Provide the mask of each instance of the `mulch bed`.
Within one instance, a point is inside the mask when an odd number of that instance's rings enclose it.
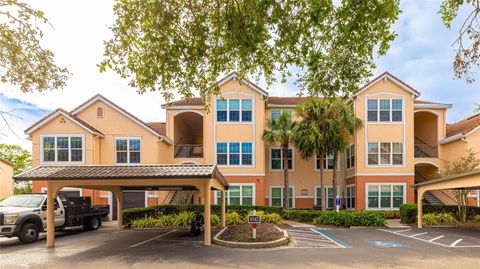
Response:
[[[219,239],[227,241],[242,242],[267,242],[272,241],[283,238],[283,232],[279,231],[273,224],[259,224],[256,230],[256,239],[252,239],[252,231],[251,224],[241,224],[243,225],[230,226],[222,233]]]

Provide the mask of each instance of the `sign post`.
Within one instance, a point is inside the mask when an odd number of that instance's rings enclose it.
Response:
[[[339,212],[340,202],[340,198],[338,194],[337,195],[335,200],[336,208],[336,212]]]
[[[252,238],[255,239],[256,239],[256,232],[257,224],[261,223],[261,217],[256,214],[256,210],[254,210],[253,213],[253,215],[248,216],[248,223],[252,223]]]

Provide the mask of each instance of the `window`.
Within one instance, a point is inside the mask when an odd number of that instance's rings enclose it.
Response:
[[[346,208],[349,209],[355,209],[355,186],[353,185],[347,185],[346,188],[346,198],[345,196]]]
[[[230,189],[225,192],[226,198],[226,205],[255,205],[254,196],[254,184],[244,185],[240,185],[230,184]],[[215,199],[216,204],[221,205],[221,192],[216,190],[216,201]]]
[[[103,108],[101,107],[97,107],[96,111],[97,117],[98,118],[102,118],[103,116]]]
[[[399,209],[400,205],[404,203],[405,190],[404,189],[404,184],[367,184],[367,209]]]
[[[271,187],[270,192],[270,205],[273,206],[283,206],[283,187]],[[289,189],[289,206],[290,208],[294,208],[294,202],[293,204],[294,198],[294,190],[292,186],[290,186]]]
[[[282,150],[279,148],[271,148],[270,151],[270,162],[271,170],[283,170],[283,157]],[[292,149],[288,149],[288,169],[291,170],[293,169],[293,154]]]
[[[251,142],[241,142],[243,143],[235,142],[218,142],[217,145],[217,165],[232,165],[236,166],[241,165],[253,165],[253,146]]]
[[[51,136],[42,136],[42,156],[43,162],[74,162],[76,163],[83,162],[84,149],[83,140],[83,136],[75,136],[53,135]]]
[[[355,144],[354,146],[353,144],[349,146],[346,153],[346,165],[347,169],[353,168],[355,165]]]
[[[116,138],[116,163],[120,164],[125,163],[140,163],[140,153],[141,149],[140,144],[140,139],[138,138]]]
[[[217,99],[216,110],[217,108],[217,121],[220,122],[226,122],[227,120],[227,100],[223,99]]]
[[[327,198],[327,204],[326,208],[333,208],[335,204],[334,198],[333,195],[333,187],[329,186],[330,187],[324,187]],[[316,187],[315,197],[315,201],[316,205],[320,206],[322,205],[321,192],[321,187],[319,186]]]
[[[242,99],[242,122],[251,122],[252,120],[252,100],[250,99]]]
[[[216,108],[217,122],[251,122],[253,115],[253,103],[252,99],[217,99],[216,104]]]
[[[403,118],[402,114],[403,114],[403,99],[367,99],[367,120],[370,122],[378,122],[376,121],[385,122],[402,122]]]
[[[285,113],[289,115],[291,118],[292,112],[292,110],[288,109],[282,109],[284,110],[277,109],[273,109],[275,110],[271,110],[271,119],[274,120],[278,120],[281,114]]]
[[[403,143],[399,142],[368,142],[368,165],[403,165]]]
[[[334,168],[334,155],[332,154],[327,154],[329,155],[324,155],[323,163],[324,169],[326,169],[330,170]],[[316,160],[316,170],[319,170],[320,168],[320,159],[317,155]]]

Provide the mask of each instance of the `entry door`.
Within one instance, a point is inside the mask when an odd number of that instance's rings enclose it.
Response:
[[[122,192],[123,200],[122,205],[123,209],[136,208],[144,208],[146,203],[145,196],[145,191],[124,191]],[[117,202],[116,195],[112,193],[112,220],[117,220]]]

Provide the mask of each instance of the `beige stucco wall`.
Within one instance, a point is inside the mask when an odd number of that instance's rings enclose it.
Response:
[[[14,186],[13,175],[14,167],[10,164],[0,159],[0,200],[1,200],[14,194]]]
[[[361,173],[382,174],[380,173],[413,174],[414,170],[414,131],[414,98],[412,94],[391,81],[382,80],[377,83],[372,85],[355,99],[354,104],[355,113],[358,118],[362,119],[364,123],[364,127],[357,130],[355,135],[356,147],[356,172]],[[403,118],[403,122],[379,123],[381,122],[367,122],[366,117],[366,98],[382,99],[380,98],[403,99],[404,109]],[[367,148],[368,142],[400,142],[404,143],[404,164],[397,166],[367,166]]]

